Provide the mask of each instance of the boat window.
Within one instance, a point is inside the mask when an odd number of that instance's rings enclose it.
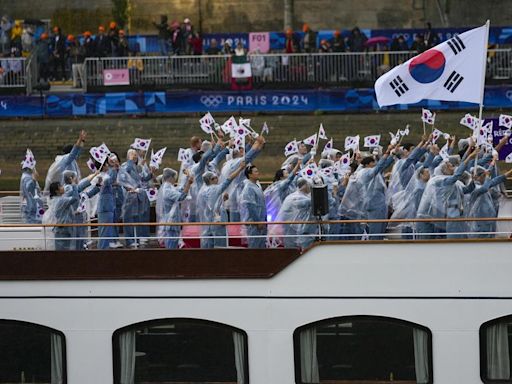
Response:
[[[247,335],[243,331],[224,324],[196,319],[163,319],[139,323],[117,330],[114,334],[113,339],[115,383],[201,383],[216,382],[246,384],[248,380]]]
[[[432,335],[429,329],[413,323],[391,318],[368,316],[353,316],[327,319],[300,327],[294,332],[295,378],[296,383],[371,383],[392,381],[406,383],[432,383]]]
[[[480,328],[480,344],[481,378],[484,383],[492,383],[496,382],[505,383],[512,383],[511,366],[512,368],[512,315],[511,315],[492,320],[483,324]]]
[[[26,322],[10,320],[0,320],[0,383],[66,383],[65,360],[65,344],[64,335],[60,332],[44,326]]]

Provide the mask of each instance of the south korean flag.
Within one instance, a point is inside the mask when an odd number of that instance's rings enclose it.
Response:
[[[448,40],[412,58],[406,62],[394,68],[377,79],[375,86],[377,101],[380,107],[398,104],[409,104],[416,103],[424,99],[454,101],[463,101],[475,103],[481,103],[481,92],[484,81],[489,21],[486,25],[468,31],[459,35],[455,35]]]

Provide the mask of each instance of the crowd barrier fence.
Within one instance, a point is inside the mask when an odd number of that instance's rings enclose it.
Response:
[[[378,51],[380,52],[289,54],[252,54],[248,56],[252,73],[251,86],[292,87],[342,85],[356,82],[365,83],[372,83],[380,76],[395,66],[404,62],[418,53],[411,51]],[[143,56],[108,58],[87,58],[85,62],[84,83],[86,90],[108,87],[105,81],[105,70],[113,70],[126,69],[129,74],[129,87],[152,87],[157,88],[197,86],[225,88],[232,86],[233,79],[231,71],[232,57],[228,55],[203,55],[201,56]],[[487,78],[497,80],[509,80],[512,76],[512,49],[494,49],[488,51]]]

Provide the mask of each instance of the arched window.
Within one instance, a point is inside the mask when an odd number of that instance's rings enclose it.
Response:
[[[295,383],[352,382],[401,381],[421,383],[432,383],[432,333],[425,327],[409,322],[391,318],[372,316],[351,316],[323,320],[297,328],[294,333],[295,375]]]
[[[480,350],[481,372],[481,378],[484,383],[491,383],[495,382],[506,383],[512,383],[511,371],[512,361],[512,314],[508,316],[497,318],[483,324],[480,328]]]
[[[198,383],[219,382],[248,384],[247,334],[239,329],[223,324],[204,320],[182,318],[178,319],[160,319],[134,324],[117,330],[113,336],[115,384],[152,383]]]
[[[65,342],[63,333],[41,325],[26,322],[11,320],[0,320],[0,383],[50,383],[61,384],[66,383],[65,356]]]

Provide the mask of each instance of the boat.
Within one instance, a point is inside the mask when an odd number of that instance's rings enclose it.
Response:
[[[0,346],[4,358],[0,360],[0,383],[258,383],[477,383],[510,382],[510,353],[508,347],[512,322],[511,239],[350,241],[318,242],[307,250],[283,249],[252,250],[236,248],[205,250],[196,249],[168,250],[156,249],[73,252],[22,250],[0,252]]]

